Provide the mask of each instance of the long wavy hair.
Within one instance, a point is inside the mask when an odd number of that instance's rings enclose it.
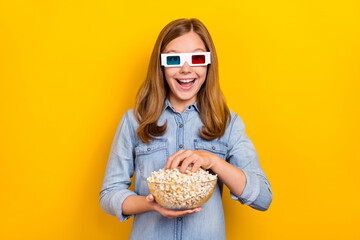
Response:
[[[221,91],[219,83],[217,54],[213,42],[209,33],[204,24],[197,19],[179,19],[171,22],[163,28],[158,37],[153,50],[150,61],[146,78],[139,90],[136,97],[135,115],[139,125],[137,132],[138,137],[144,142],[149,144],[149,140],[157,139],[155,138],[161,136],[166,132],[167,122],[163,126],[158,126],[157,122],[163,110],[166,98],[170,90],[165,78],[163,69],[160,63],[160,55],[168,44],[174,39],[187,33],[192,31],[196,33],[200,36],[206,47],[211,53],[211,64],[208,66],[206,79],[199,91],[197,95],[197,104],[200,114],[201,119],[204,125],[199,132],[200,136],[206,140],[212,140],[216,138],[220,138],[225,132],[226,126],[230,120],[231,116],[224,97]]]

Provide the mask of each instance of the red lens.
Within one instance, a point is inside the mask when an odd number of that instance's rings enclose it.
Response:
[[[204,64],[205,62],[205,55],[192,55],[192,64]]]

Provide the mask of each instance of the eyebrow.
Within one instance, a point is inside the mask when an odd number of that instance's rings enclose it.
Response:
[[[202,51],[203,52],[207,52],[202,48],[197,48],[192,51],[193,52]],[[166,52],[164,53],[179,53],[175,50],[170,50]]]

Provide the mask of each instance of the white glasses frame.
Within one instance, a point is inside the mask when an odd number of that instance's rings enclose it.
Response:
[[[194,52],[192,53],[177,53],[161,54],[161,66],[168,67],[181,67],[186,62],[191,66],[205,66],[209,64],[211,64],[211,56],[210,52]],[[197,55],[205,55],[205,62],[203,63],[197,63],[193,64],[192,61],[192,56],[196,56]],[[175,57],[178,56],[180,57],[180,63],[178,64],[168,64],[168,60],[167,62],[168,57]]]

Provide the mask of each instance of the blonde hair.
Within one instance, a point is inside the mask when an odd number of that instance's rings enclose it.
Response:
[[[139,90],[136,98],[135,115],[139,125],[137,132],[138,137],[148,145],[150,140],[156,139],[156,137],[161,136],[166,132],[167,123],[161,126],[157,126],[157,122],[163,110],[166,97],[168,96],[169,88],[164,77],[163,69],[160,64],[160,55],[168,44],[174,39],[187,33],[192,31],[196,33],[200,36],[206,47],[211,53],[211,63],[208,67],[206,80],[200,89],[197,95],[197,105],[200,113],[200,117],[204,125],[199,132],[201,137],[206,140],[212,140],[216,138],[220,138],[225,132],[226,126],[231,117],[223,95],[220,89],[218,71],[218,64],[216,50],[210,35],[203,23],[196,19],[179,19],[171,22],[163,28],[158,37],[153,50],[150,61],[146,78]]]

